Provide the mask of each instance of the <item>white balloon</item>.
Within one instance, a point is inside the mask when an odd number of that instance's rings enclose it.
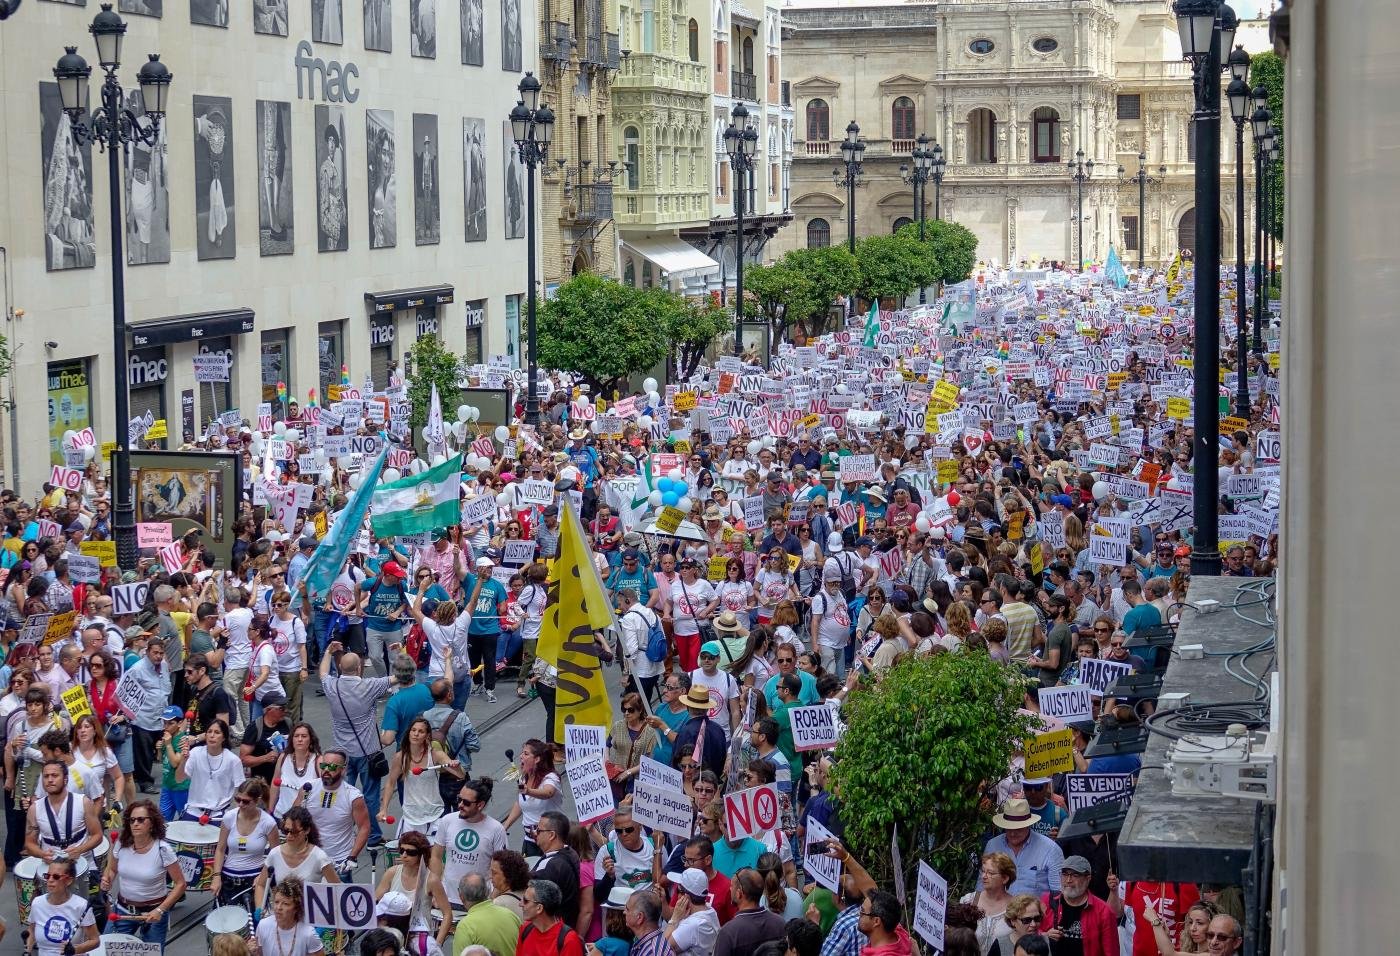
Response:
[[[459,443],[465,441],[466,429],[466,423],[462,421],[457,421],[452,427],[452,434],[455,440]]]
[[[843,383],[839,383],[835,386],[835,390],[837,394],[846,394],[848,390],[846,385]]]
[[[447,459],[443,454],[437,453],[432,456],[429,463],[430,467],[437,467],[445,463]]]
[[[504,425],[498,425],[494,431],[494,435],[497,441],[503,444],[510,439],[510,431],[508,427]]]
[[[362,483],[363,477],[361,473],[357,472],[351,474],[348,479],[349,487],[353,490],[358,489]]]
[[[679,499],[677,506],[682,512],[689,513],[693,505],[693,501],[688,495]]]
[[[71,446],[76,434],[72,429],[64,431],[61,441],[62,447],[67,448]]]
[[[648,503],[654,507],[662,505],[662,493],[658,490],[653,490],[648,496]]]
[[[643,383],[643,391],[650,393],[658,391],[658,381],[653,377],[647,377]]]
[[[85,462],[86,461],[91,461],[95,458],[96,450],[94,446],[89,445],[84,447],[83,452]]]
[[[507,492],[504,491],[496,496],[498,506],[503,508],[511,506],[511,495]]]
[[[921,513],[915,520],[915,527],[920,532],[927,532],[931,529],[931,524],[928,517]]]
[[[285,437],[288,442],[297,442],[302,438],[300,430],[295,428],[288,428],[285,432]]]
[[[749,456],[757,456],[763,447],[763,443],[757,439],[753,439],[748,442],[746,449]]]
[[[399,480],[402,476],[401,472],[397,469],[391,468],[387,468],[382,473],[382,483],[393,482]]]
[[[328,466],[321,470],[319,477],[321,483],[329,485],[333,478],[333,470]]]
[[[643,428],[650,428],[654,420],[651,415],[641,415],[638,420],[638,425]]]
[[[655,390],[649,390],[647,396],[648,404],[653,407],[654,407],[660,404],[660,394]]]
[[[1107,497],[1110,492],[1110,487],[1105,481],[1096,481],[1093,485],[1091,490],[1094,501],[1100,501]]]
[[[907,435],[904,441],[907,449],[912,450],[918,446],[922,440],[920,435]]]
[[[667,476],[673,480],[681,480],[684,476],[682,469],[678,467],[676,467],[667,472]]]
[[[459,405],[456,411],[456,420],[459,422],[463,422],[467,421],[470,414],[470,410],[471,406],[465,404]]]
[[[763,439],[764,446],[770,450],[775,450],[777,443],[777,437],[770,435]]]
[[[946,538],[946,533],[943,527],[940,525],[931,528],[928,533],[933,540],[942,540]]]
[[[274,423],[273,428],[273,433],[280,438],[284,436],[287,431],[287,427],[285,423],[280,421]]]
[[[478,422],[480,419],[481,412],[479,407],[472,406],[471,411],[471,422]]]
[[[260,437],[255,437],[252,442],[250,448],[252,453],[255,457],[259,457],[262,455],[265,445],[264,439]]]

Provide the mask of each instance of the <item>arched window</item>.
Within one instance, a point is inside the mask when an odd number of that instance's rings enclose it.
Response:
[[[895,219],[892,229],[892,233],[898,233],[900,229],[907,225],[911,225],[913,221],[910,217],[902,216]]]
[[[811,142],[825,142],[830,140],[830,110],[825,101],[820,99],[815,99],[808,102],[806,108],[807,130],[806,141]]]
[[[638,190],[639,182],[640,156],[638,128],[629,126],[624,129],[624,162],[626,166],[626,185],[629,190]]]
[[[815,218],[808,221],[807,226],[807,248],[826,248],[830,246],[831,238],[831,231],[829,222],[821,218]]]
[[[1032,113],[1033,127],[1033,140],[1032,161],[1038,163],[1057,163],[1061,161],[1060,138],[1060,119],[1057,111],[1049,107],[1040,107]]]
[[[915,140],[916,112],[914,102],[908,97],[901,96],[894,100],[892,107],[892,140]]]
[[[754,70],[753,49],[753,38],[750,36],[745,36],[742,41],[742,72],[749,74],[753,74]]]
[[[968,115],[967,126],[968,162],[972,164],[992,164],[997,162],[996,147],[996,115],[988,108],[976,108]]]
[[[689,58],[691,62],[699,62],[699,30],[697,21],[692,18],[688,24],[688,48]]]

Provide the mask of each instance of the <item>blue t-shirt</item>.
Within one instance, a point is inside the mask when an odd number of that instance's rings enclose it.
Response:
[[[387,614],[405,605],[407,591],[399,584],[385,584],[376,580],[369,590],[370,597],[365,610],[365,627],[376,632],[388,632],[400,630],[405,622],[401,617],[398,621],[387,619]]]
[[[605,585],[608,591],[614,594],[623,589],[632,589],[638,593],[639,603],[646,604],[650,596],[652,576],[638,560],[636,569],[629,573],[620,566],[612,572]]]
[[[386,703],[382,729],[393,732],[400,743],[413,720],[433,706],[433,701],[430,689],[422,683],[416,683],[408,687],[400,689],[393,694]]]
[[[802,686],[799,695],[799,704],[805,706],[815,705],[822,701],[817,689],[815,677],[806,671],[799,669],[795,673],[799,676]],[[778,699],[776,690],[779,674],[773,674],[764,686],[763,693],[771,711],[776,710],[780,703]]]
[[[1088,764],[1087,772],[1095,774],[1108,773],[1138,773],[1141,768],[1141,757],[1137,754],[1127,754],[1092,758]]]
[[[1157,607],[1149,603],[1145,602],[1132,608],[1123,616],[1122,629],[1126,635],[1132,635],[1138,630],[1157,626],[1161,624],[1161,614]]]
[[[756,868],[759,856],[766,850],[764,844],[750,837],[743,837],[735,847],[728,839],[717,840],[714,844],[713,865],[716,871],[731,878],[742,868]]]
[[[669,705],[657,705],[652,713],[664,722],[668,729],[679,733],[680,728],[689,718],[689,710],[684,708],[678,713],[672,711]],[[658,734],[659,742],[652,755],[653,759],[668,766],[672,766],[673,746],[665,733]]]
[[[468,631],[469,635],[482,635],[499,634],[501,630],[499,616],[502,607],[508,599],[508,593],[504,585],[494,579],[487,579],[470,610],[472,615]],[[475,575],[469,573],[463,583],[464,592],[468,597],[475,590],[476,584]]]
[[[583,479],[583,488],[591,488],[597,474],[598,452],[589,446],[571,448],[567,452],[568,456],[571,461],[580,472]]]

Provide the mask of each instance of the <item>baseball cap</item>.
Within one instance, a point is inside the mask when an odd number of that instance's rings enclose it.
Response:
[[[683,871],[678,882],[687,894],[694,897],[706,897],[709,891],[709,882],[705,872],[697,868],[691,867]]]
[[[1078,855],[1074,855],[1065,858],[1061,866],[1061,871],[1068,871],[1083,875],[1088,875],[1092,874],[1092,868],[1089,862],[1085,857]]]
[[[484,556],[478,558],[476,562],[476,567],[479,569],[485,569],[494,567],[494,563],[491,558]]]
[[[639,559],[640,555],[639,551],[634,548],[629,548],[624,550],[621,556],[624,560],[634,560]]]
[[[829,534],[826,542],[828,553],[838,553],[844,550],[844,541],[840,532],[833,531]]]
[[[436,542],[449,538],[449,532],[446,528],[433,530],[431,533],[431,541]]]
[[[406,577],[406,571],[395,561],[391,560],[385,562],[381,568],[381,572],[387,576],[391,577],[402,578]]]
[[[313,536],[308,535],[300,538],[297,543],[300,549],[310,548],[314,548],[319,544],[318,540]]]
[[[272,692],[262,699],[260,703],[265,710],[274,707],[286,707],[287,703],[286,697],[282,693]]]
[[[162,713],[162,720],[168,721],[173,720],[179,720],[184,718],[185,713],[179,706],[171,705],[165,708]]]
[[[411,912],[412,906],[410,899],[406,894],[395,891],[389,891],[383,896],[376,905],[376,917],[394,917],[407,916]]]
[[[712,655],[716,657],[720,656],[720,646],[718,642],[714,641],[708,641],[703,644],[699,650],[699,654],[704,655]]]
[[[559,511],[558,506],[550,504],[543,511],[543,515],[546,517],[553,517],[558,515]]]
[[[1073,500],[1067,494],[1056,494],[1051,497],[1051,503],[1055,505],[1059,505],[1066,508],[1073,508]]]

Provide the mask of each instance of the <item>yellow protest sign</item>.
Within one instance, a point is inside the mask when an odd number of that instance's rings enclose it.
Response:
[[[811,429],[821,424],[822,419],[820,415],[813,413],[805,416],[799,420],[799,426],[804,429]]]
[[[956,403],[959,392],[959,387],[955,384],[946,380],[940,380],[935,384],[932,396],[934,401],[951,406]]]
[[[146,432],[144,438],[148,440],[164,439],[168,437],[167,424],[166,419],[161,419],[155,421]]]
[[[1107,376],[1108,389],[1116,391],[1127,381],[1127,372],[1110,372]]]
[[[313,521],[316,536],[318,540],[324,538],[328,530],[328,520],[325,512],[321,511],[316,514]]]
[[[787,554],[787,558],[789,567],[789,573],[795,574],[797,571],[801,564],[801,557],[797,555]]]
[[[1190,358],[1177,358],[1174,364],[1183,369],[1190,370],[1194,370],[1194,360]]]
[[[698,403],[698,392],[694,391],[683,391],[677,393],[674,398],[673,407],[678,412],[694,410]]]
[[[691,444],[689,440],[683,439],[678,439],[674,441],[675,453],[684,456],[688,456],[691,452]]]
[[[62,702],[69,715],[71,722],[76,723],[82,716],[94,714],[84,686],[79,685],[64,692],[61,696]]]
[[[1117,436],[1120,432],[1121,425],[1120,418],[1116,413],[1109,416],[1112,436]]]
[[[49,619],[45,636],[42,643],[46,646],[51,645],[58,641],[68,639],[72,634],[77,624],[77,610],[69,610],[53,614]]]
[[[1069,727],[1052,732],[1038,735],[1024,743],[1025,764],[1024,769],[1024,777],[1029,779],[1050,777],[1054,773],[1072,773],[1075,768],[1073,757],[1073,732]]]
[[[342,390],[343,386],[339,384],[329,384],[326,390],[326,398],[328,402],[336,402],[341,400]]]
[[[729,556],[721,554],[710,557],[707,569],[707,579],[714,582],[722,581],[725,579]]]
[[[674,534],[686,516],[680,509],[666,505],[656,519],[655,524],[657,531],[668,534]]]
[[[1029,554],[1031,567],[1033,575],[1039,574],[1043,571],[1044,567],[1043,555],[1041,543],[1038,541],[1032,544]]]
[[[1271,370],[1275,372],[1279,371],[1281,360],[1281,354],[1277,352],[1271,352],[1268,356],[1268,362]]]
[[[112,541],[85,541],[80,544],[80,554],[87,556],[94,556],[99,558],[101,567],[117,567],[116,543]]]
[[[114,440],[101,443],[100,448],[100,457],[107,458],[116,450],[117,444]]]
[[[1023,535],[1025,516],[1026,512],[1015,512],[1008,517],[1007,524],[1007,535],[1008,540],[1020,540]]]
[[[1223,435],[1232,433],[1241,430],[1248,431],[1249,422],[1243,418],[1234,416],[1230,416],[1220,419],[1220,433]]]
[[[1170,418],[1183,421],[1189,416],[1191,407],[1190,400],[1183,397],[1169,397],[1167,401],[1167,416]]]
[[[936,480],[941,484],[950,484],[957,480],[959,473],[959,465],[957,460],[953,459],[946,459],[938,461]]]

